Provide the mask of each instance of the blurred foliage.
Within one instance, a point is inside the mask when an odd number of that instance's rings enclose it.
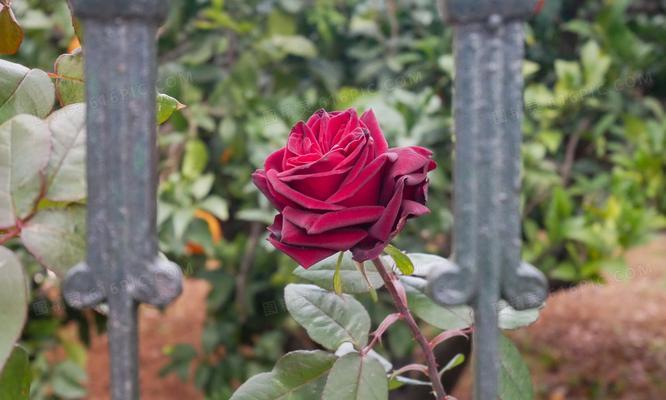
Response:
[[[250,182],[250,173],[262,165],[265,156],[283,145],[291,125],[320,108],[373,107],[392,146],[419,144],[433,149],[440,167],[431,175],[431,216],[408,225],[398,244],[402,249],[450,254],[452,147],[451,91],[453,78],[452,33],[440,20],[433,0],[172,0],[168,19],[159,34],[160,66],[159,90],[186,104],[160,131],[161,171],[159,224],[161,248],[183,266],[187,274],[208,280],[212,285],[201,349],[179,346],[167,349],[174,362],[164,370],[192,380],[213,399],[227,399],[235,387],[257,372],[268,371],[286,349],[313,347],[286,314],[281,298],[284,285],[298,279],[290,273],[296,265],[264,243],[264,227],[274,214]],[[557,285],[615,277],[626,268],[621,258],[624,250],[647,239],[655,229],[663,228],[666,211],[666,59],[666,5],[650,0],[613,0],[595,1],[549,0],[527,27],[523,201],[525,259],[542,269]],[[26,35],[18,54],[7,59],[52,72],[55,59],[72,44],[74,33],[65,0],[14,0],[11,6]],[[397,357],[407,358],[412,348],[407,333],[395,327],[385,345]],[[374,324],[391,312],[387,305],[368,303]],[[509,103],[497,122],[514,117],[522,105]],[[28,330],[39,332],[33,325],[42,319],[29,321]],[[188,368],[193,361],[198,366],[192,377]],[[33,369],[40,369],[40,356],[33,363]]]

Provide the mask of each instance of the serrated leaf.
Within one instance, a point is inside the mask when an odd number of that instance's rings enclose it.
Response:
[[[168,120],[172,116],[174,112],[185,108],[185,105],[181,104],[179,101],[172,97],[165,94],[157,94],[157,101],[156,116],[157,124],[162,124]]]
[[[41,210],[25,224],[21,232],[21,240],[27,249],[41,264],[55,272],[62,278],[70,268],[84,260],[85,256],[85,207],[76,205],[61,209],[47,209]]]
[[[329,374],[321,400],[388,400],[388,380],[384,368],[378,361],[371,357],[367,356],[362,356],[356,352],[347,354],[336,361]]]
[[[50,137],[48,128],[45,122],[36,117],[28,115],[19,115],[0,125],[0,229],[15,226],[16,220],[27,217],[33,210],[40,195],[44,179],[43,173],[49,160],[50,146]]]
[[[0,94],[0,125],[15,116],[21,114],[28,114],[43,118],[50,112],[53,106],[55,98],[55,93],[54,86],[46,72],[36,69],[31,70],[21,65],[6,61],[0,59]]]
[[[51,135],[51,146],[52,150],[47,171],[48,189],[46,196],[51,201],[78,201],[86,198],[85,163],[86,154],[85,143],[85,104],[72,104],[61,109],[50,115],[47,121]]]
[[[15,17],[11,7],[0,4],[0,54],[14,54],[18,51],[23,40],[24,34],[22,29]]]
[[[0,332],[0,372],[14,348],[15,342],[19,338],[26,320],[28,300],[28,293],[26,282],[25,272],[20,262],[13,252],[4,247],[0,246],[0,290]]]
[[[322,351],[295,351],[284,356],[278,361],[272,371],[254,376],[242,385],[232,396],[230,400],[310,400],[320,398],[328,374],[336,359],[333,354]]]
[[[28,354],[22,347],[15,345],[3,368],[0,365],[0,399],[7,400],[29,400],[30,385],[32,378]]]
[[[340,278],[345,292],[353,294],[361,293],[365,293],[369,292],[368,281],[373,288],[378,289],[383,286],[383,280],[376,270],[374,266],[369,265],[365,267],[367,282],[362,272],[357,269],[352,258],[351,252],[344,252],[342,261],[340,265]],[[315,264],[309,268],[305,269],[299,266],[294,270],[294,274],[327,290],[334,291],[333,280],[335,272],[338,255],[333,255]]]
[[[499,398],[502,400],[534,400],[533,386],[529,370],[522,358],[519,351],[509,339],[500,334],[499,342],[500,358],[501,362],[500,367],[500,389]]]
[[[313,340],[328,349],[335,351],[343,342],[352,342],[356,348],[361,348],[367,344],[371,321],[366,309],[355,299],[351,296],[344,294],[340,296],[313,285],[291,284],[285,288],[285,300],[288,311],[297,322],[306,329],[307,333]]]
[[[390,244],[385,247],[384,252],[390,256],[394,260],[396,268],[404,275],[412,275],[414,272],[414,265],[408,256],[397,248]]]
[[[69,54],[62,54],[56,60],[54,66],[56,95],[61,106],[65,106],[71,104],[85,102],[85,88],[84,59],[82,49],[80,48]]]

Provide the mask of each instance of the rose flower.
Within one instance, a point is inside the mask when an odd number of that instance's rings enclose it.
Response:
[[[427,173],[436,167],[430,150],[417,146],[390,149],[372,110],[367,111],[359,118],[354,108],[339,112],[318,111],[305,122],[299,122],[292,128],[286,146],[268,156],[264,167],[253,174],[254,183],[280,212],[268,228],[270,235],[268,239],[276,248],[290,256],[305,268],[340,251],[351,250],[355,261],[365,261],[378,257],[386,246],[403,228],[408,218],[424,215],[430,211],[426,206],[428,182]]]

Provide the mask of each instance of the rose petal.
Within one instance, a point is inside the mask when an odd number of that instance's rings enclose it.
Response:
[[[387,205],[383,214],[369,229],[370,236],[378,240],[383,242],[388,240],[392,231],[400,210],[403,199],[403,192],[405,185],[405,178],[403,178],[398,181],[393,196]]]
[[[295,190],[307,196],[320,200],[324,200],[334,193],[339,189],[340,185],[345,178],[350,168],[342,170],[336,170],[325,172],[301,175],[291,175],[279,178],[281,181],[287,183]]]
[[[361,245],[358,245],[351,249],[352,255],[352,259],[359,262],[362,262],[374,259],[380,256],[384,249],[387,245],[389,241],[383,242],[378,242],[372,239],[366,238],[366,243],[361,243]]]
[[[258,170],[252,174],[252,178],[253,182],[258,189],[262,192],[276,209],[281,210],[286,206],[293,203],[289,201],[282,196],[276,193],[271,189],[266,176],[266,172],[263,170]]]
[[[285,155],[285,149],[284,148],[272,153],[266,158],[264,166],[266,170],[274,169],[278,171],[282,171],[283,163]]]
[[[352,115],[356,115],[355,111],[346,110],[346,111],[332,117],[328,120],[326,125],[322,125],[322,129],[326,141],[326,145],[330,148],[339,142],[346,132],[342,129],[349,129],[349,121],[353,118]],[[354,130],[355,126],[351,126],[350,130]]]
[[[314,213],[291,207],[285,207],[282,212],[285,219],[306,230],[308,234],[316,234],[326,232],[335,229],[361,225],[377,221],[384,211],[384,207],[380,206],[363,206],[359,207],[354,207],[322,214]]]
[[[376,118],[373,110],[369,108],[361,117],[361,121],[365,124],[374,140],[375,144],[375,157],[380,154],[385,153],[388,149],[388,144],[383,134]]]
[[[358,229],[341,229],[319,234],[309,235],[302,229],[292,223],[288,220],[284,218],[283,222],[280,241],[285,244],[297,246],[324,248],[333,250],[344,251],[349,249],[365,238],[368,234],[364,230]]]
[[[341,203],[351,198],[351,201],[344,204],[348,206],[376,205],[379,195],[380,173],[387,161],[394,161],[397,155],[390,153],[384,153],[375,159],[369,164],[352,180],[347,179],[342,183],[341,190],[337,192],[326,200],[327,203]]]
[[[408,219],[425,215],[430,213],[430,209],[424,205],[418,202],[409,200],[403,200],[401,214],[393,230],[389,236],[389,239],[393,238],[403,229],[405,224]]]
[[[322,153],[316,137],[309,127],[302,121],[299,121],[292,129],[289,135],[286,149],[287,151],[286,158],[291,158],[295,156],[313,153]]]
[[[270,235],[267,240],[276,248],[289,256],[304,268],[308,268],[318,262],[338,252],[334,250],[319,248],[292,246],[282,243]]]
[[[269,184],[275,192],[289,199],[293,203],[307,209],[331,211],[339,210],[343,208],[342,206],[323,201],[306,195],[295,190],[279,179],[278,174],[275,170],[270,170],[266,172],[266,177]]]

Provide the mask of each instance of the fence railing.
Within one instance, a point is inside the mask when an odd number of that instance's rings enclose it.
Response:
[[[158,27],[167,13],[168,5],[164,0],[73,0],[75,14],[84,22],[86,60],[85,64],[87,107],[87,185],[88,190],[87,243],[87,262],[71,270],[65,282],[64,290],[66,301],[76,307],[91,307],[105,300],[109,307],[108,329],[111,365],[111,392],[113,400],[130,400],[139,398],[138,369],[137,305],[139,301],[164,307],[181,292],[181,276],[180,267],[158,256],[156,225],[157,156],[155,110],[156,52],[155,39]]]
[[[497,398],[499,365],[497,304],[501,297],[517,310],[539,307],[548,295],[545,277],[537,269],[521,261],[520,195],[521,141],[524,37],[523,28],[524,20],[532,14],[536,0],[447,0],[440,4],[445,19],[454,26],[455,78],[454,92],[455,146],[454,181],[454,263],[451,269],[443,271],[429,280],[429,293],[434,300],[443,305],[471,304],[475,309],[474,352],[475,378],[475,399],[480,400],[493,400]],[[506,117],[506,110],[514,110],[514,114]]]
[[[73,269],[67,277],[64,288],[66,300],[75,307],[92,307],[105,300],[109,306],[109,334],[112,378],[111,391],[113,400],[130,400],[139,398],[138,371],[137,308],[139,301],[164,307],[180,293],[182,276],[177,266],[158,256],[156,228],[156,188],[157,170],[155,126],[156,31],[168,7],[164,0],[73,0],[74,10],[85,26],[87,101],[88,262]],[[545,299],[547,291],[545,280],[539,271],[520,260],[521,239],[519,205],[520,175],[521,112],[506,118],[506,110],[522,110],[523,22],[532,12],[537,0],[449,0],[440,5],[446,20],[454,26],[456,68],[454,106],[455,124],[455,188],[454,267],[430,278],[430,295],[439,303],[449,305],[468,303],[475,307],[475,396],[477,400],[497,399],[499,359],[498,352],[497,303],[501,297],[518,310],[539,306]]]

